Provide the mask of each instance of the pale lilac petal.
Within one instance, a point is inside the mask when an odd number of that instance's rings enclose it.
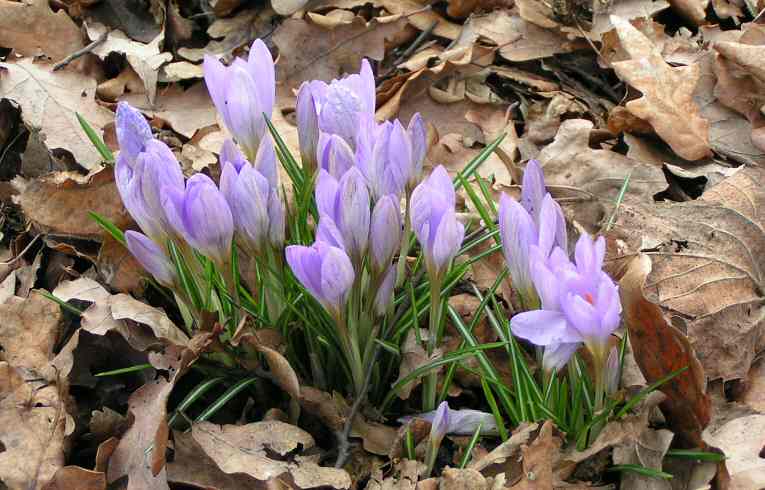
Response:
[[[125,232],[126,247],[146,271],[150,273],[161,285],[171,288],[176,281],[176,272],[174,264],[170,261],[163,249],[145,235],[131,230]]]
[[[269,224],[269,238],[272,246],[278,248],[283,245],[285,238],[286,217],[285,212],[284,203],[277,189],[271,189],[268,206]]]
[[[584,340],[578,331],[570,326],[567,321],[567,317],[558,311],[544,310],[534,310],[517,314],[511,318],[511,325],[512,333],[516,336],[528,340],[534,344],[541,346],[554,345],[562,343],[570,343],[581,342]]]
[[[545,371],[549,372],[554,370],[559,371],[567,364],[571,357],[577,350],[581,344],[579,343],[562,343],[558,344],[552,344],[545,347],[544,350],[542,364]]]
[[[235,169],[237,173],[240,171],[243,166],[249,163],[243,154],[232,139],[226,139],[223,144],[220,153],[219,160],[222,167],[227,162],[231,163]]]
[[[237,232],[246,247],[252,251],[259,251],[268,240],[269,228],[268,201],[270,190],[268,181],[253,166],[246,166],[241,171],[233,189],[231,204],[231,210]]]
[[[361,63],[361,68],[359,73],[362,84],[362,88],[363,92],[361,96],[364,102],[364,112],[371,113],[375,113],[376,96],[376,92],[374,75],[368,61],[365,57]]]
[[[566,317],[571,324],[580,334],[582,338],[589,341],[600,336],[600,324],[597,312],[593,305],[579,295],[568,293],[566,297],[561,302],[561,306]]]
[[[370,196],[363,176],[357,168],[351,167],[341,178],[338,191],[339,201],[339,226],[343,234],[350,255],[356,260],[361,258],[366,252],[368,243],[370,222]]]
[[[317,168],[317,148],[319,136],[318,115],[315,99],[310,84],[304,82],[301,86],[297,97],[296,112],[299,142],[301,157],[304,166],[313,169]]]
[[[315,188],[315,199],[319,213],[329,215],[333,220],[337,220],[337,213],[336,206],[339,187],[339,181],[324,169],[320,169]]]
[[[359,126],[357,113],[361,112],[363,108],[360,96],[344,86],[336,84],[332,84],[328,90],[319,117],[319,126],[322,131],[339,136],[345,140],[349,145],[355,145],[355,138]]]
[[[262,40],[256,39],[251,46],[247,64],[252,78],[256,83],[256,87],[258,91],[258,99],[261,105],[261,111],[271,118],[275,99],[275,73],[273,60],[270,52],[265,44]]]
[[[447,402],[443,401],[439,405],[431,423],[430,443],[436,446],[440,445],[440,442],[447,433],[450,426],[450,410]]]
[[[128,163],[136,159],[138,155],[143,149],[145,144],[152,139],[152,133],[149,125],[141,113],[126,102],[119,102],[116,113],[115,129],[121,154],[124,154],[128,159]]]
[[[537,233],[532,218],[521,204],[503,193],[500,199],[500,204],[498,216],[498,221],[503,250],[510,274],[511,280],[514,288],[522,293],[526,293],[532,289],[532,282],[529,252],[530,246],[537,243]]]
[[[309,247],[298,245],[291,245],[286,247],[285,252],[286,259],[293,273],[303,286],[308,290],[310,294],[320,301],[322,300],[321,283],[321,257],[318,251],[313,247]]]
[[[420,113],[416,113],[410,120],[407,131],[411,142],[412,150],[412,154],[413,170],[410,176],[409,185],[411,187],[415,185],[421,179],[422,175],[423,166],[427,153],[428,148],[427,129]]]
[[[549,255],[553,247],[556,243],[556,239],[558,235],[558,213],[556,208],[556,204],[550,194],[546,194],[542,201],[541,209],[538,216],[538,246],[545,256]]]
[[[277,159],[273,142],[270,136],[266,136],[261,140],[254,164],[255,168],[265,177],[270,187],[275,189],[279,187],[278,176]]]
[[[220,190],[230,205],[233,203],[233,190],[239,175],[237,170],[234,165],[230,161],[226,161],[223,165],[220,180]]]
[[[330,135],[327,140],[322,156],[321,167],[329,172],[333,176],[338,179],[344,175],[348,170],[354,166],[355,160],[355,156],[353,151],[349,145],[340,137],[336,135]]]
[[[355,279],[354,269],[348,256],[342,249],[318,243],[319,252],[322,256],[321,273],[321,289],[324,300],[333,308],[340,309],[345,303],[349,291]]]
[[[335,247],[347,250],[346,244],[343,235],[332,218],[325,214],[320,216],[319,224],[316,229],[316,241],[323,242]]]
[[[262,115],[263,109],[259,100],[255,83],[248,72],[240,67],[234,66],[230,81],[225,100],[228,110],[228,119],[226,123],[229,129],[246,153],[247,157],[254,160],[257,150],[266,128],[265,120]]]
[[[456,435],[470,435],[474,434],[480,424],[482,435],[498,435],[498,430],[494,416],[490,413],[469,409],[449,410],[449,426],[447,430],[447,434]],[[406,423],[414,419],[422,419],[432,424],[436,414],[437,410],[411,416],[405,416],[398,419],[399,422]]]
[[[376,312],[379,316],[383,316],[388,309],[391,303],[397,274],[396,267],[391,266],[385,274],[383,281],[379,286],[375,295],[374,307]]]
[[[539,227],[539,221],[542,203],[546,192],[543,172],[541,166],[537,160],[532,159],[528,162],[523,176],[522,185],[522,193],[521,200],[522,204],[527,211],[533,218]]]
[[[402,226],[400,208],[397,200],[393,196],[387,195],[379,199],[376,204],[372,213],[371,219],[370,230],[371,256],[373,268],[379,272],[386,268],[401,245]]]
[[[461,247],[465,232],[464,227],[457,219],[453,209],[445,213],[438,226],[433,243],[432,260],[438,271],[443,271],[458,252]]]
[[[230,73],[224,65],[215,57],[205,53],[203,64],[203,70],[205,83],[211,98],[218,111],[226,121],[228,118],[228,113],[225,101],[229,80]]]

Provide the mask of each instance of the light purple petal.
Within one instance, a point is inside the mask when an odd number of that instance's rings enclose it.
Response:
[[[266,135],[261,141],[259,146],[254,165],[257,170],[265,177],[270,187],[274,189],[277,189],[279,185],[278,176],[277,159],[273,142],[270,136]]]
[[[376,204],[372,213],[370,228],[371,257],[373,266],[377,271],[381,271],[388,267],[392,258],[399,249],[401,245],[402,226],[400,208],[398,202],[393,196],[387,195],[379,199]]]
[[[339,222],[337,223],[343,234],[349,253],[354,259],[358,259],[364,255],[368,244],[370,221],[370,199],[368,190],[363,176],[357,168],[351,167],[341,178],[338,191],[339,201]]]
[[[361,96],[364,101],[364,112],[371,113],[375,113],[376,94],[374,74],[368,61],[365,57],[361,63],[360,75],[362,90]]]
[[[269,238],[272,246],[278,248],[282,247],[285,239],[285,228],[286,224],[285,219],[285,213],[284,204],[279,192],[277,189],[271,189],[268,206],[269,224],[269,232],[270,230]]]
[[[240,67],[235,66],[229,69],[233,70],[226,95],[225,102],[228,109],[228,118],[226,124],[249,159],[254,160],[259,145],[266,128],[265,121],[262,115],[263,108],[258,98],[258,94],[255,83],[248,72]]]
[[[318,117],[316,104],[310,84],[304,82],[301,86],[297,97],[296,114],[297,120],[300,151],[303,164],[309,168],[313,169],[317,168],[317,148],[319,136]]]
[[[316,241],[324,242],[332,246],[345,250],[347,249],[344,237],[334,221],[329,215],[324,214],[320,216],[319,224],[316,229]]]
[[[337,211],[336,206],[339,187],[339,181],[324,169],[320,169],[319,174],[317,178],[315,190],[315,199],[319,213],[329,215],[333,220],[337,220]]]
[[[543,199],[547,192],[546,192],[543,172],[541,166],[538,161],[533,159],[528,162],[523,176],[522,185],[522,193],[521,200],[522,204],[527,211],[533,218],[536,224],[539,225],[539,221],[542,203]]]
[[[115,125],[116,129],[116,133],[121,153],[126,155],[129,163],[135,159],[142,150],[147,142],[152,139],[152,134],[151,129],[147,122],[141,113],[126,102],[119,102],[117,109]]]
[[[436,446],[440,445],[440,442],[446,434],[450,426],[450,411],[448,402],[444,401],[439,404],[431,424],[430,443]]]
[[[385,274],[384,279],[376,291],[374,304],[376,313],[380,316],[384,315],[390,306],[395,284],[397,272],[395,266],[391,266]]]
[[[420,114],[416,113],[410,120],[407,131],[411,142],[412,150],[412,156],[413,170],[409,180],[409,186],[412,187],[421,179],[424,161],[426,157],[428,148],[427,129],[423,120]]]
[[[600,324],[596,309],[589,301],[576,294],[567,293],[565,298],[562,298],[561,307],[568,321],[579,333],[583,339],[589,341],[595,338],[600,338]]]
[[[237,232],[245,245],[252,251],[260,251],[268,239],[269,227],[268,202],[270,191],[269,183],[253,166],[246,166],[241,171],[234,187],[231,203],[231,210]]]
[[[247,64],[252,78],[256,83],[256,87],[258,91],[258,99],[261,105],[261,111],[271,118],[274,105],[275,97],[275,76],[274,63],[270,52],[265,44],[262,40],[256,39],[251,46]]]
[[[176,276],[175,268],[173,264],[162,249],[154,242],[146,236],[140,233],[128,229],[125,233],[126,246],[131,253],[147,272],[148,272],[162,285],[168,287],[172,287],[175,282]]]
[[[339,136],[345,140],[349,145],[355,145],[356,136],[359,126],[357,113],[361,112],[363,109],[362,101],[359,95],[355,93],[351,90],[339,84],[331,84],[328,90],[319,117],[319,126],[322,131]]]
[[[503,250],[510,274],[511,280],[514,288],[524,294],[532,290],[532,286],[530,266],[530,246],[537,243],[537,233],[532,218],[521,204],[503,193],[500,200],[498,219]]]
[[[228,119],[228,113],[225,101],[229,81],[230,73],[226,67],[215,57],[205,53],[203,64],[203,70],[205,83],[211,98],[218,111],[226,122]]]
[[[542,363],[545,371],[549,372],[554,370],[559,371],[567,364],[572,355],[576,352],[580,345],[580,343],[562,343],[545,346]]]
[[[464,225],[458,221],[453,210],[449,210],[443,216],[438,226],[433,243],[432,254],[432,260],[437,270],[442,271],[445,269],[460,249],[464,238]]]
[[[578,331],[569,325],[565,316],[560,311],[542,310],[534,310],[517,314],[511,318],[511,328],[514,335],[528,340],[536,345],[542,346],[553,345],[563,343],[569,343],[580,342],[584,340]]]
[[[286,259],[294,275],[301,283],[317,300],[322,301],[321,290],[321,256],[315,247],[309,247],[298,245],[291,245],[286,247],[285,252]]]
[[[322,257],[321,272],[321,289],[324,300],[333,308],[340,310],[345,304],[348,292],[353,284],[355,278],[354,269],[348,256],[342,249],[318,243],[316,245]]]
[[[223,144],[221,150],[219,160],[222,167],[226,162],[230,162],[234,167],[237,173],[240,171],[243,166],[249,163],[243,154],[232,139],[226,139]]]

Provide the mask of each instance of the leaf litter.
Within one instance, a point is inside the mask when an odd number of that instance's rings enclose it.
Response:
[[[699,488],[713,481],[717,488],[765,487],[760,431],[765,408],[762,401],[765,256],[762,213],[765,152],[765,68],[762,2],[624,0],[583,7],[579,2],[477,1],[271,1],[271,7],[236,1],[147,3],[134,12],[113,1],[1,1],[0,8],[0,158],[0,192],[3,302],[0,306],[0,483],[9,488],[104,488],[120,480],[130,488],[164,489],[182,484],[208,488],[296,487],[367,488],[589,488],[620,481],[621,488]],[[686,367],[624,419],[610,422],[587,450],[571,446],[551,422],[513,427],[506,442],[482,438],[473,449],[474,459],[461,470],[456,459],[425,481],[423,466],[403,457],[406,435],[370,406],[354,420],[354,468],[330,469],[327,459],[336,449],[327,434],[343,429],[353,401],[305,383],[287,358],[288,342],[244,341],[241,348],[257,352],[246,365],[283,395],[270,398],[255,389],[207,422],[175,410],[206,365],[202,354],[214,356],[219,342],[211,330],[191,338],[182,330],[183,315],[150,284],[143,283],[139,265],[89,217],[93,210],[123,229],[134,226],[118,197],[111,169],[80,127],[78,114],[115,150],[113,112],[116,100],[131,100],[192,172],[218,173],[216,153],[227,134],[200,79],[202,55],[209,52],[230,60],[259,36],[277,51],[278,108],[272,121],[294,154],[299,153],[295,121],[295,92],[305,80],[329,80],[357,70],[363,57],[375,62],[379,119],[421,113],[430,124],[428,166],[443,163],[453,176],[501,134],[505,139],[477,173],[493,198],[503,191],[517,195],[524,162],[534,157],[542,163],[551,191],[577,231],[603,232],[608,240],[609,269],[620,279],[625,331],[635,363],[648,385]],[[459,405],[474,407],[482,392],[476,359],[467,358],[447,388]],[[454,350],[447,342],[429,358],[411,329],[400,341],[399,379]],[[498,276],[498,262],[490,255],[474,265],[471,280],[485,292]],[[728,461],[718,464],[672,457],[676,448],[723,452]],[[674,473],[673,482],[634,472],[604,473],[608,463]],[[466,324],[478,302],[470,292],[456,303]],[[467,219],[481,220],[468,195],[459,191]],[[417,377],[396,395],[404,405],[420,385]],[[258,418],[270,408],[284,410],[284,420]],[[128,368],[125,374],[105,378],[98,374]],[[481,342],[497,341],[496,335],[482,335]]]

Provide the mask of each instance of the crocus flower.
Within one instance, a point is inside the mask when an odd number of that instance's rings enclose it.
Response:
[[[396,267],[391,265],[384,274],[381,282],[377,288],[374,301],[374,310],[377,315],[382,316],[387,312],[390,305],[395,285],[397,272]]]
[[[338,234],[340,238],[328,241],[337,245],[342,245],[355,264],[359,264],[367,249],[369,237],[370,219],[370,202],[369,193],[363,177],[357,168],[351,167],[338,181],[323,169],[320,171],[315,190],[315,196],[320,218],[320,228],[324,221],[324,229],[333,229],[332,234]]]
[[[264,43],[259,39],[252,44],[247,62],[239,57],[229,66],[224,66],[218,59],[211,55],[205,55],[203,66],[205,81],[212,100],[230,132],[244,149],[248,157],[254,160],[258,148],[266,130],[264,115],[271,117],[275,98],[275,82],[274,65],[270,52]]]
[[[296,112],[300,153],[303,165],[314,170],[317,168],[317,148],[319,136],[318,115],[317,105],[311,88],[312,84],[308,82],[304,82],[301,86],[298,93],[296,108]]]
[[[541,166],[536,159],[529,160],[524,171],[522,182],[522,191],[521,202],[523,206],[536,223],[538,223],[541,210],[542,201],[547,193],[545,185],[544,175]]]
[[[320,167],[332,176],[337,179],[341,178],[350,168],[354,166],[355,160],[354,152],[348,144],[339,136],[323,133],[319,136],[318,151],[318,156]]]
[[[285,251],[287,261],[293,273],[310,294],[315,298],[335,317],[341,315],[347,299],[348,293],[353,284],[355,277],[354,270],[348,255],[341,249],[318,241],[309,247],[297,245],[288,246]]]
[[[538,209],[538,218],[536,222],[530,212],[523,205],[504,194],[500,197],[500,206],[498,219],[503,250],[510,274],[513,286],[519,293],[526,308],[533,307],[536,302],[536,295],[531,278],[531,269],[530,248],[537,245],[546,257],[556,245],[565,251],[566,243],[565,219],[559,206],[549,194],[545,194],[538,205],[534,204]]]
[[[606,392],[610,395],[614,394],[618,389],[621,378],[621,376],[619,353],[619,349],[615,346],[611,348],[606,364]]]
[[[482,435],[494,435],[498,434],[498,430],[494,416],[490,413],[469,409],[465,409],[455,410],[449,409],[448,414],[448,425],[445,433],[453,435],[472,435],[476,430],[480,423]],[[405,416],[398,419],[399,423],[407,423],[414,419],[422,419],[428,421],[433,425],[438,410],[431,411],[411,416]]]
[[[407,132],[411,146],[411,163],[407,185],[408,189],[413,189],[422,178],[423,165],[428,150],[427,129],[423,120],[420,114],[416,113],[411,119],[407,128]]]
[[[135,231],[129,230],[125,232],[126,247],[146,271],[150,273],[160,284],[166,287],[172,287],[176,282],[176,271],[174,266],[162,248],[145,235]]]
[[[363,58],[359,74],[351,74],[339,80],[333,80],[329,85],[322,82],[315,82],[311,85],[318,112],[318,123],[321,131],[342,137],[350,146],[355,148],[357,132],[360,126],[359,117],[360,113],[375,114],[375,85],[374,76],[368,61]]]
[[[155,242],[164,245],[171,230],[167,217],[161,204],[161,189],[165,187],[183,190],[184,180],[180,165],[170,149],[163,143],[151,137],[150,128],[141,114],[126,103],[122,102],[118,106],[116,121],[117,138],[121,149],[115,167],[115,182],[125,207],[142,230]]]
[[[516,314],[511,321],[512,332],[517,336],[526,339],[539,346],[557,346],[562,343],[575,343],[584,342],[601,368],[606,363],[608,338],[619,326],[621,307],[617,286],[602,269],[605,250],[605,239],[601,237],[594,241],[589,235],[583,234],[577,242],[575,251],[576,263],[571,263],[562,248],[555,248],[547,260],[538,247],[532,247],[533,281],[540,298],[542,309]]]
[[[401,214],[398,199],[390,195],[386,195],[378,200],[372,212],[370,229],[371,257],[372,270],[378,273],[386,269],[390,264],[393,257],[400,247],[402,234]]]
[[[190,246],[211,259],[219,266],[226,263],[231,251],[231,245],[234,228],[232,214],[224,196],[218,189],[210,178],[203,174],[196,174],[187,181],[185,192],[175,188],[162,187],[163,196],[162,203],[170,222],[176,233],[184,239]]]
[[[412,172],[412,148],[410,140],[405,128],[397,120],[393,122],[387,121],[375,129],[374,141],[370,158],[366,160],[358,158],[359,165],[367,178],[374,200],[388,194],[401,196]]]
[[[458,252],[464,238],[464,226],[457,220],[455,208],[455,192],[452,182],[443,166],[438,166],[430,175],[414,189],[410,200],[412,228],[424,252],[429,273],[433,279],[441,278],[449,263]]]

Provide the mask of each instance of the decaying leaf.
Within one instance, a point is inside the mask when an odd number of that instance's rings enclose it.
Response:
[[[328,486],[332,488],[349,488],[351,484],[350,477],[344,470],[323,467],[292,453],[302,446],[303,452],[316,445],[311,435],[297,427],[277,421],[267,421],[238,426],[228,425],[220,426],[207,422],[196,424],[192,427],[192,436],[209,457],[213,459],[222,471],[229,474],[238,473],[245,473],[260,481],[269,481],[279,477],[284,478],[289,477],[298,488],[310,488],[320,486]]]
[[[362,57],[378,60],[384,57],[384,41],[400,31],[406,23],[405,18],[395,22],[383,23],[374,20],[368,23],[362,17],[356,17],[352,23],[338,26],[331,31],[307,21],[299,19],[288,19],[278,27],[273,36],[273,40],[283,55],[276,67],[280,93],[279,102],[282,106],[289,105],[293,95],[292,91],[298,88],[303,81],[317,79],[329,82],[345,73],[358,72]]]
[[[0,5],[0,46],[13,48],[16,53],[29,57],[43,56],[54,62],[59,61],[83,46],[81,34],[77,26],[62,9],[55,13],[51,9],[47,0],[36,0],[29,2],[16,2],[8,0],[1,0]]]
[[[124,54],[128,62],[144,83],[149,104],[153,104],[156,94],[159,68],[164,64],[172,60],[172,54],[167,52],[160,52],[160,45],[164,40],[164,31],[160,32],[150,43],[146,44],[130,39],[127,35],[117,29],[108,32],[106,40],[95,48],[93,52],[103,59],[111,53],[115,52]],[[107,31],[107,27],[101,24],[89,24],[87,28],[88,36],[93,40],[97,39]]]
[[[672,432],[665,429],[657,430],[646,428],[637,439],[628,441],[614,449],[613,458],[614,464],[623,465],[638,465],[655,470],[661,471],[664,458],[674,436]],[[641,489],[654,490],[671,490],[672,486],[668,480],[626,471],[622,476],[620,488],[627,490],[637,490]]]
[[[729,489],[734,490],[740,490],[762,488],[765,484],[765,458],[762,458],[764,446],[762,435],[765,431],[765,414],[756,414],[732,420],[713,432],[705,434],[704,438],[707,443],[722,450],[727,458],[725,463],[731,478]]]
[[[64,466],[57,471],[51,481],[43,490],[69,490],[75,488],[79,490],[106,490],[107,483],[105,474],[100,471],[89,470],[76,466]]]
[[[699,109],[693,100],[692,96],[700,75],[700,67],[695,64],[688,66],[672,67],[664,61],[659,51],[649,39],[626,20],[611,16],[622,47],[629,53],[630,60],[611,63],[618,76],[642,93],[642,97],[626,103],[625,107],[634,115],[650,123],[658,135],[671,146],[676,153],[687,160],[697,160],[710,155],[709,130],[709,122],[701,116]]]
[[[94,79],[78,73],[67,70],[52,72],[50,65],[37,64],[31,58],[23,58],[17,61],[0,64],[0,98],[7,98],[20,106],[25,124],[40,131],[49,150],[61,148],[70,152],[78,163],[89,170],[101,162],[101,157],[82,129],[76,117],[77,112],[99,133],[113,118],[113,114],[95,101],[96,83]]]
[[[104,169],[85,177],[73,173],[63,172],[57,173],[26,183],[19,183],[21,193],[18,200],[28,219],[43,232],[86,238],[97,238],[105,233],[88,212],[96,212],[113,222],[116,226],[122,229],[126,228],[132,221],[122,203],[114,181],[113,171],[109,168]]]
[[[705,389],[705,379],[703,371],[685,335],[668,323],[659,307],[646,299],[643,292],[646,279],[651,272],[651,261],[648,256],[640,255],[633,260],[620,282],[620,291],[622,300],[624,320],[628,328],[631,344],[636,360],[648,382],[652,383],[681,368],[688,369],[663,385],[660,390],[668,396],[663,405],[670,425],[678,431],[680,436],[694,445],[701,446],[701,433],[709,422],[711,404]]]

